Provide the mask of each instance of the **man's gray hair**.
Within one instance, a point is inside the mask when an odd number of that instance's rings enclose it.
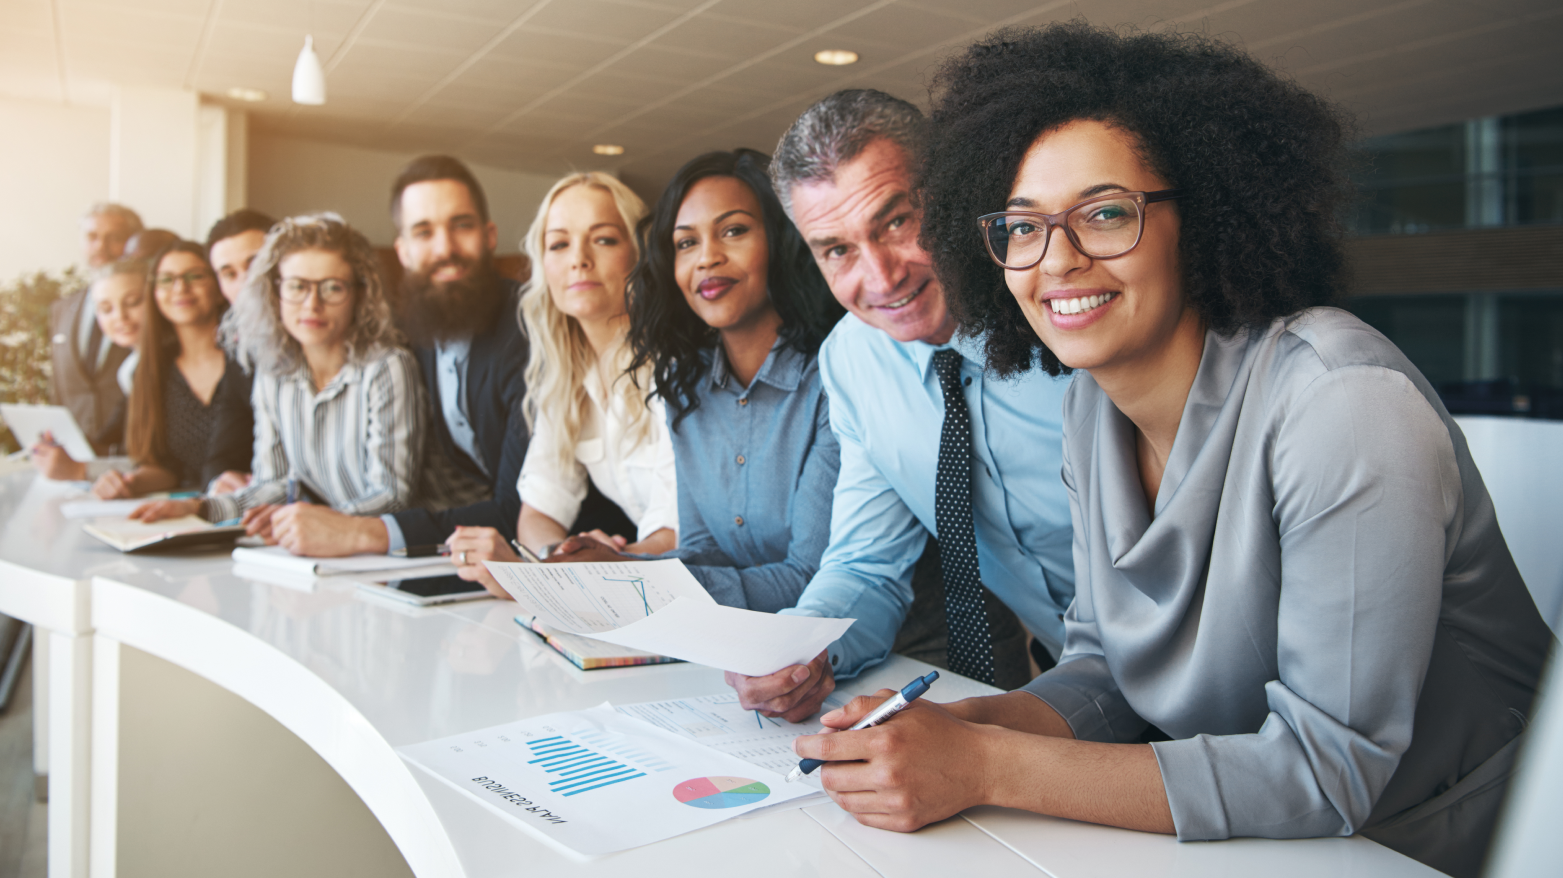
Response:
[[[139,214],[130,208],[120,204],[112,202],[100,201],[91,205],[83,215],[83,220],[96,216],[106,216],[118,218],[126,224],[129,234],[134,234],[143,230],[144,226]]]
[[[856,157],[873,141],[884,138],[899,146],[913,159],[920,155],[926,138],[926,121],[921,111],[911,103],[874,89],[847,89],[832,94],[807,108],[781,137],[769,168],[773,185],[788,215],[792,217],[791,187],[801,182],[833,180],[838,168]]]

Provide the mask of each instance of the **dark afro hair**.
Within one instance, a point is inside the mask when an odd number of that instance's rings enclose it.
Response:
[[[1203,36],[1147,33],[1123,34],[1074,21],[1040,28],[999,30],[943,64],[934,76],[930,135],[919,182],[924,214],[921,235],[964,334],[986,334],[987,366],[1002,377],[1039,365],[1055,376],[1067,370],[1033,331],[981,241],[976,217],[1004,209],[1024,154],[1040,135],[1074,120],[1098,120],[1131,132],[1147,165],[1185,195],[1175,202],[1180,218],[1180,257],[1185,294],[1208,328],[1226,334],[1332,300],[1345,279],[1339,217],[1347,193],[1344,142],[1350,123],[1338,110],[1235,48]]]

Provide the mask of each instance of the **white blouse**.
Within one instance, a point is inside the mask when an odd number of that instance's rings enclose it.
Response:
[[[522,502],[568,528],[575,519],[587,492],[588,478],[637,525],[637,542],[664,527],[677,532],[678,520],[674,454],[661,399],[653,397],[648,404],[650,424],[646,437],[637,443],[629,435],[630,421],[622,395],[609,396],[599,375],[594,370],[586,380],[586,390],[592,404],[585,412],[579,437],[571,449],[562,449],[566,437],[539,412],[517,484]],[[569,461],[571,465],[557,466],[559,460]]]

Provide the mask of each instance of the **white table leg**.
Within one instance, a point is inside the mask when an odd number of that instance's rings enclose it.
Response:
[[[51,878],[86,878],[88,871],[90,755],[90,733],[92,681],[92,639],[88,636],[49,632],[49,738],[48,872]]]
[[[35,779],[46,782],[48,777],[49,733],[49,658],[51,639],[48,632],[35,627],[32,649],[33,675],[33,768]],[[35,787],[35,793],[40,802],[47,799],[47,789],[43,786]]]
[[[92,760],[90,826],[90,878],[113,878],[117,869],[117,808],[119,765],[120,643],[101,636],[94,636],[92,649],[93,681],[91,736],[91,756]]]

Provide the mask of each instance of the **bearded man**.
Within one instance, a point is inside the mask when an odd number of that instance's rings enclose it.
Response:
[[[295,554],[318,557],[424,549],[442,543],[460,526],[488,526],[513,539],[521,504],[516,485],[530,435],[523,414],[528,345],[517,318],[518,284],[499,275],[493,262],[498,237],[481,184],[460,160],[438,155],[417,158],[404,168],[392,186],[390,208],[397,235],[394,246],[404,271],[399,298],[399,320],[420,362],[431,406],[424,480],[430,505],[381,516],[349,516],[319,505],[293,504],[273,514],[272,539]]]

